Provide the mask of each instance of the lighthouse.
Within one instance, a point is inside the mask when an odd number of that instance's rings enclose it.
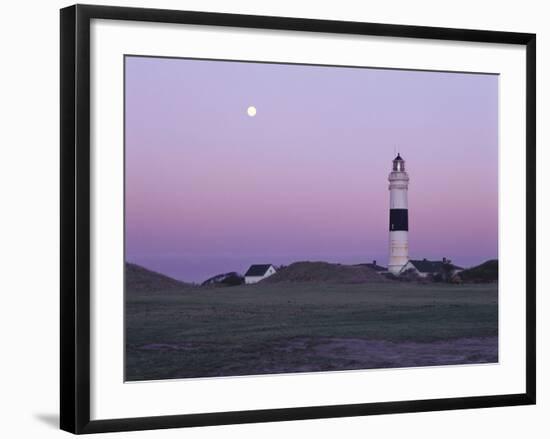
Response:
[[[405,168],[405,162],[399,153],[393,161],[392,170],[389,175],[390,207],[389,236],[389,252],[388,271],[396,275],[409,260],[408,253],[408,186],[409,178]]]

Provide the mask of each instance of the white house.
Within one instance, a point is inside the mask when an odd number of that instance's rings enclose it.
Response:
[[[463,270],[464,269],[453,264],[452,265],[450,260],[444,258],[440,261],[430,261],[426,259],[420,260],[409,260],[402,268],[398,274],[402,274],[410,270],[420,277],[424,278],[432,275],[444,274],[446,271],[451,277]]]
[[[258,282],[276,273],[275,267],[271,264],[259,264],[255,265],[251,265],[245,274],[245,284],[253,284]]]

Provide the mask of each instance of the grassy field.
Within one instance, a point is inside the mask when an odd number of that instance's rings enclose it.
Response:
[[[245,285],[234,287],[200,287],[177,290],[127,294],[126,311],[126,380],[137,380],[222,376],[311,371],[320,371],[494,362],[498,361],[498,313],[496,284],[451,285],[390,282],[382,284],[339,285],[306,283]]]

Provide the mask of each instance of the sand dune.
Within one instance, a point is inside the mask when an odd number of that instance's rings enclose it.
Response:
[[[126,291],[129,293],[137,293],[162,291],[194,287],[192,286],[194,285],[183,282],[177,280],[156,272],[147,269],[136,264],[126,263],[125,276]]]
[[[264,280],[260,283],[300,282],[321,282],[347,284],[354,284],[378,282],[388,282],[388,280],[369,267],[365,266],[336,264],[324,262],[295,262],[281,269],[275,274]]]

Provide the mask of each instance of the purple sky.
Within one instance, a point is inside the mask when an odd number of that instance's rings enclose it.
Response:
[[[388,255],[389,192],[387,179],[396,146],[405,160],[409,177],[409,245],[411,258],[441,259],[444,255],[460,265],[471,266],[498,255],[498,76],[490,75],[169,59],[126,57],[126,259],[185,281],[201,281],[218,273],[232,271],[244,272],[251,263],[287,264],[298,260],[320,260],[345,263],[369,262],[374,259],[385,266]],[[255,118],[247,115],[249,105],[258,108]]]

